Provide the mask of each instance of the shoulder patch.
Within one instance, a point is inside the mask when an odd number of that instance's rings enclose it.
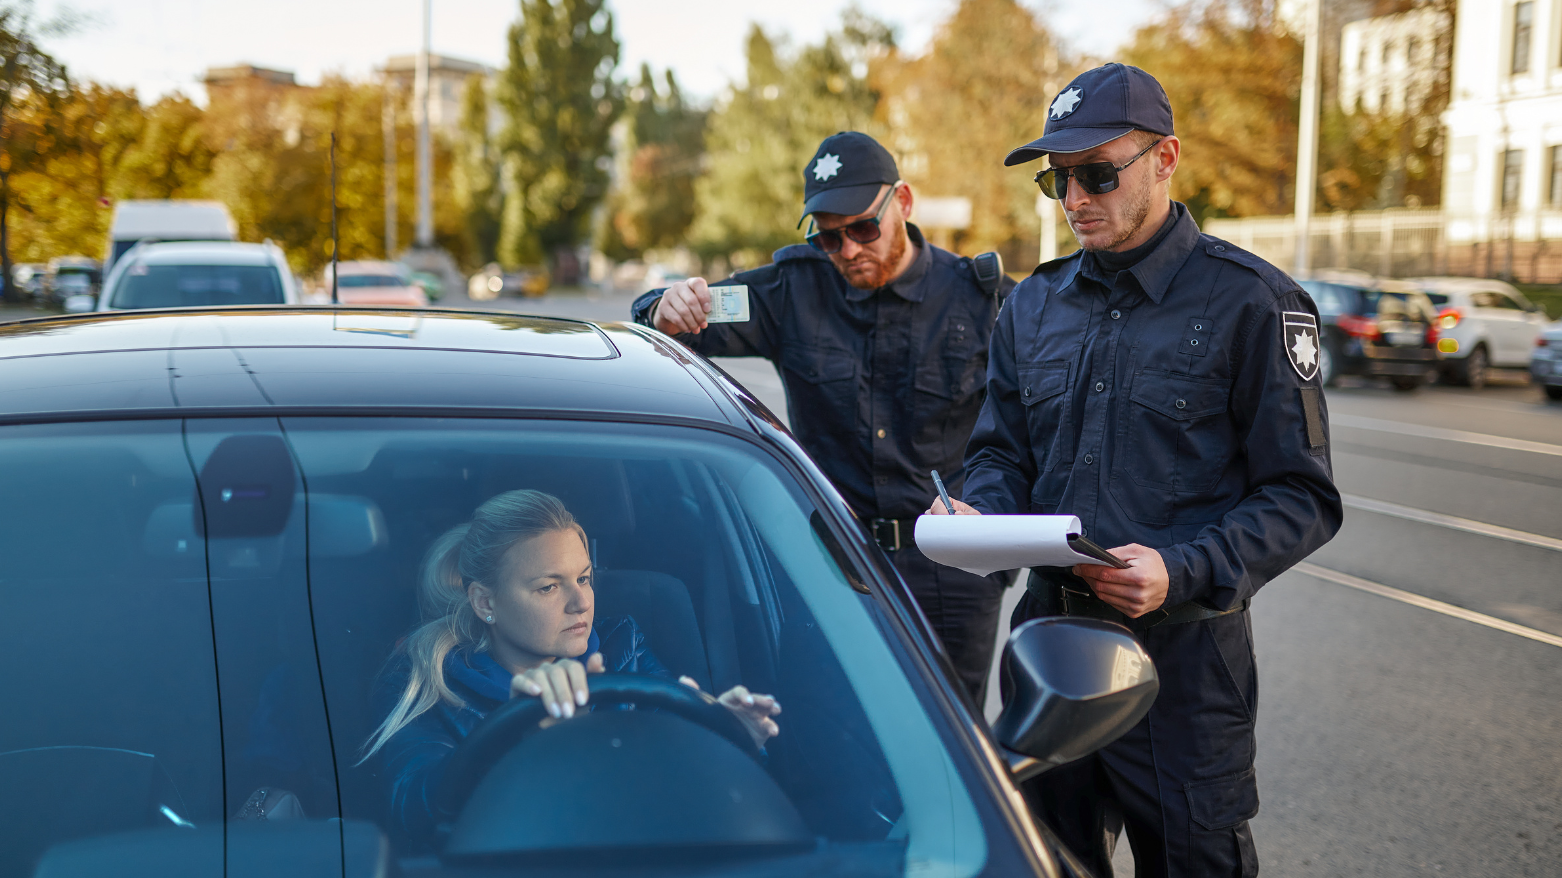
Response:
[[[821,251],[807,244],[794,244],[782,248],[774,252],[772,259],[776,263],[800,260],[817,260],[828,261],[828,256]]]
[[[1310,313],[1303,312],[1283,311],[1281,324],[1282,344],[1294,369],[1304,381],[1310,381],[1318,374],[1320,345],[1319,331],[1316,318]]]

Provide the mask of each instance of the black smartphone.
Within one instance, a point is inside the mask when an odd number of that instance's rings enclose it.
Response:
[[[1070,548],[1079,553],[1100,560],[1103,564],[1117,568],[1124,569],[1129,568],[1130,565],[1082,535],[1076,534],[1068,534],[1068,544]]]

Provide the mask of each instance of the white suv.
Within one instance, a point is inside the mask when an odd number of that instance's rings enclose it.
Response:
[[[1548,322],[1545,313],[1511,285],[1498,280],[1452,277],[1413,278],[1408,281],[1426,292],[1440,312],[1437,325],[1440,338],[1457,341],[1457,350],[1444,352],[1443,377],[1449,382],[1478,388],[1485,385],[1488,368],[1527,368],[1537,338]]]
[[[97,308],[101,311],[135,309],[202,306],[297,304],[299,300],[293,275],[280,248],[269,242],[262,244],[227,242],[171,242],[139,244],[119,258],[105,282]]]

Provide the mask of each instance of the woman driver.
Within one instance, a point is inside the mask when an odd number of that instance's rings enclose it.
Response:
[[[435,825],[448,815],[436,814],[435,797],[444,760],[486,715],[514,696],[542,698],[553,718],[566,720],[589,701],[588,673],[613,672],[672,676],[647,649],[644,636],[631,617],[595,618],[591,562],[584,532],[557,497],[523,489],[494,496],[477,509],[469,524],[458,526],[435,541],[424,560],[420,584],[420,606],[426,621],[403,641],[386,671],[388,715],[366,743],[364,761],[379,751],[390,787],[391,821],[403,845],[425,851],[435,848]],[[779,730],[774,718],[781,710],[772,696],[752,694],[739,685],[719,696],[761,746]]]

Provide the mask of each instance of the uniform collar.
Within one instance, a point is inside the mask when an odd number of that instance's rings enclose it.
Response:
[[[907,222],[906,227],[911,244],[918,248],[918,254],[911,265],[898,277],[880,289],[891,291],[908,301],[920,303],[926,296],[926,281],[932,261],[931,249],[926,243],[923,235],[915,224]],[[845,298],[854,302],[866,300],[880,290],[875,289],[863,290],[849,285]]]
[[[1198,226],[1182,203],[1173,201],[1171,207],[1171,214],[1167,221],[1170,227],[1158,245],[1133,266],[1125,271],[1135,279],[1146,296],[1156,304],[1161,303],[1172,280],[1190,255],[1199,237]],[[1104,271],[1091,254],[1087,253],[1074,263],[1064,285],[1073,283],[1075,275],[1080,273],[1097,280],[1105,277],[1110,280],[1111,273]],[[1087,270],[1084,265],[1087,259],[1091,264]]]

